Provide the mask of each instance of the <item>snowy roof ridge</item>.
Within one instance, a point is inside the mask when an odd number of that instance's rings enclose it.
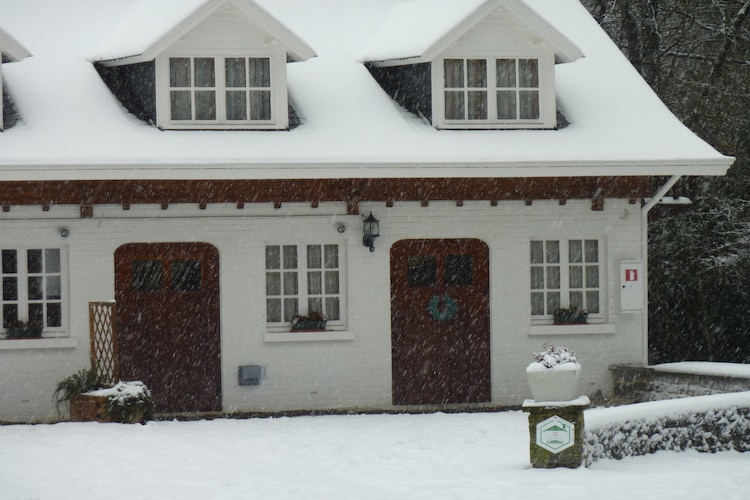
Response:
[[[571,62],[583,57],[583,52],[577,46],[532,8],[520,0],[463,0],[459,2],[452,0],[412,0],[394,6],[380,30],[370,42],[359,60],[366,62],[379,62],[391,60],[409,61],[411,63],[428,62],[444,49],[462,36],[490,13],[500,7],[504,7],[547,39],[556,50],[556,58],[558,62]],[[420,22],[427,12],[431,13],[440,12],[436,22]]]
[[[284,25],[252,0],[140,0],[129,11],[89,57],[90,61],[104,61],[116,64],[127,64],[152,60],[163,49],[223,5],[231,3],[247,15],[259,21],[285,44],[292,53],[292,59],[297,61],[306,60],[316,55],[313,49]]]
[[[0,28],[0,52],[2,55],[2,62],[19,62],[32,54],[16,39],[1,27]]]

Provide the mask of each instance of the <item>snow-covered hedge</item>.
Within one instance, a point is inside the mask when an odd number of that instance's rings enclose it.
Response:
[[[604,411],[593,410],[591,426],[587,420],[585,432],[585,454],[586,466],[602,458],[620,459],[625,457],[649,454],[662,450],[682,451],[689,448],[702,452],[713,452],[731,450],[750,451],[750,398],[749,392],[739,395],[723,395],[717,399],[713,396],[639,404],[623,408],[604,409]]]

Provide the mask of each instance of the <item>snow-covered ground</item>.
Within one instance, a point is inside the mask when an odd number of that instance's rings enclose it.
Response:
[[[727,452],[712,454],[662,452],[648,456],[595,462],[590,468],[542,470],[529,467],[527,414],[517,412],[461,414],[328,416],[184,422],[150,422],[146,426],[90,423],[0,426],[0,499],[222,499],[324,499],[328,500],[409,499],[578,499],[681,499],[750,499],[750,454]],[[611,421],[631,409],[592,409],[592,421]],[[649,403],[648,412],[670,411],[670,402]],[[705,398],[696,398],[698,408],[705,404]]]

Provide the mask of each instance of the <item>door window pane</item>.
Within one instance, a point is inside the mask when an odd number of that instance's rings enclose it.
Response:
[[[408,259],[408,283],[410,287],[415,287],[432,286],[436,283],[437,271],[436,257],[431,256],[410,256]]]
[[[450,286],[471,285],[473,281],[473,259],[471,255],[446,255],[444,261],[445,271],[445,285]]]
[[[161,260],[137,260],[132,262],[132,287],[135,292],[154,292],[162,290],[164,279],[163,264]]]
[[[200,259],[178,259],[170,261],[171,277],[171,289],[174,291],[199,291],[202,287],[202,268]]]

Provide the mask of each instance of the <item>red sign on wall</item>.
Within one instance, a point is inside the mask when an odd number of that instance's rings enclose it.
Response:
[[[625,281],[628,282],[637,282],[638,280],[638,269],[626,269],[625,272]]]

